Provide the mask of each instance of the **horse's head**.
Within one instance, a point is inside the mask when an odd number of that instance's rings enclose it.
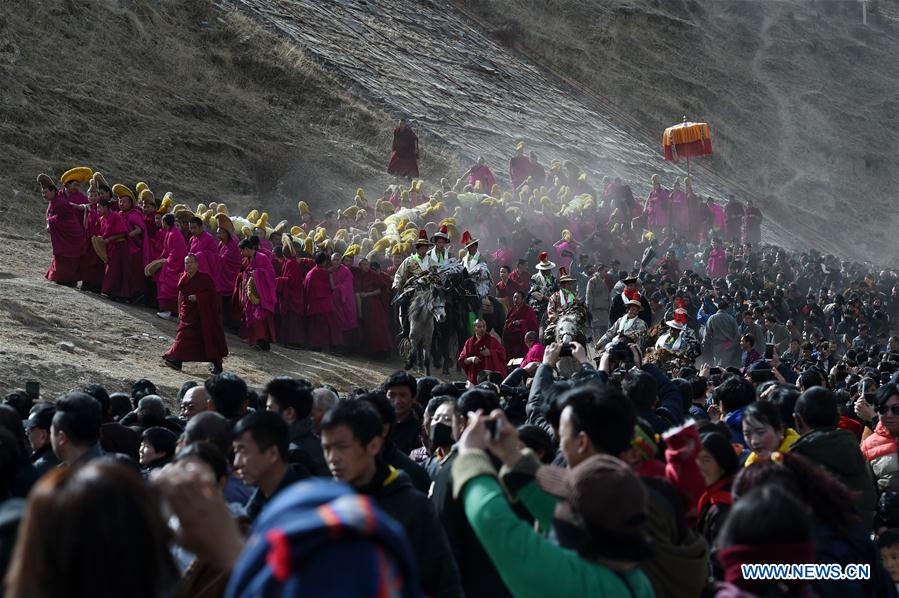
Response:
[[[570,343],[576,341],[578,336],[578,328],[577,318],[569,315],[562,315],[558,320],[556,324],[556,329],[555,336],[557,341],[563,343]]]
[[[431,290],[430,300],[429,300],[431,311],[436,322],[439,323],[443,323],[446,319],[446,291],[441,285],[434,285]]]

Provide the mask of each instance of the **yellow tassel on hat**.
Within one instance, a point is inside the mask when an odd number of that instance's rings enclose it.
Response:
[[[112,188],[112,194],[117,197],[129,197],[133,201],[135,198],[134,194],[129,188],[124,185],[120,184],[115,184]]]
[[[139,195],[142,191],[150,189],[147,183],[142,181],[143,182],[138,182],[136,186],[135,185],[135,190]]]
[[[168,213],[172,205],[173,201],[173,196],[172,192],[167,192],[164,196],[157,210],[157,214],[164,214]]]
[[[75,167],[65,172],[61,178],[61,182],[65,185],[72,181],[76,181],[83,183],[92,178],[93,172],[91,168],[87,167]]]
[[[308,204],[304,201],[300,200],[297,205],[298,209],[298,210],[301,216],[305,214],[310,214],[310,210]]]

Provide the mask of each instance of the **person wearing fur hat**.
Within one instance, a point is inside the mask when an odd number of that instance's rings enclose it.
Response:
[[[626,304],[627,312],[616,321],[596,344],[596,350],[601,349],[611,341],[617,337],[623,337],[627,339],[629,343],[639,343],[648,330],[647,324],[639,315],[642,305],[639,294],[628,300]]]

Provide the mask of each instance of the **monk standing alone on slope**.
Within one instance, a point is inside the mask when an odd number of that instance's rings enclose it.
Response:
[[[388,173],[399,176],[410,178],[414,178],[419,176],[417,161],[419,154],[418,138],[405,119],[401,119],[398,125],[394,130],[393,135],[392,152],[388,166]]]

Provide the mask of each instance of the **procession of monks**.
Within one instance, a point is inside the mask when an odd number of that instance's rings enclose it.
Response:
[[[598,193],[587,181],[587,175],[571,162],[552,161],[547,169],[519,142],[508,164],[512,189],[503,191],[482,157],[453,184],[445,179],[429,193],[417,177],[418,139],[406,122],[394,130],[394,145],[388,170],[408,183],[389,185],[382,197],[370,202],[360,187],[348,208],[326,210],[318,223],[305,200],[297,203],[299,222],[291,227],[286,220],[271,226],[267,212],[251,211],[247,216],[232,214],[224,203],[199,204],[192,209],[166,192],[160,201],[146,183],[109,185],[104,176],[87,167],[71,168],[56,181],[46,174],[37,177],[47,206],[47,224],[54,255],[46,278],[115,300],[152,306],[162,318],[178,317],[179,327],[173,347],[163,356],[166,364],[179,370],[185,361],[207,361],[217,373],[228,351],[223,330],[230,329],[259,350],[269,350],[272,343],[343,353],[358,347],[374,357],[388,357],[396,346],[397,331],[403,335],[402,317],[395,317],[392,299],[416,273],[456,258],[475,276],[480,296],[496,296],[516,323],[513,330],[492,330],[497,336],[510,333],[506,352],[518,358],[530,349],[523,341],[533,318],[520,316],[529,299],[545,294],[544,307],[560,289],[551,271],[541,270],[548,249],[566,272],[579,272],[588,250],[592,257],[616,255],[624,265],[646,253],[646,245],[672,247],[687,241],[705,243],[713,236],[751,240],[759,236],[761,213],[732,199],[725,208],[694,195],[689,178],[683,190],[679,178],[669,193],[654,176],[650,193],[642,208],[634,199],[628,183],[606,176]],[[484,238],[492,250],[483,252],[476,237]],[[481,338],[472,325],[473,342]]]

